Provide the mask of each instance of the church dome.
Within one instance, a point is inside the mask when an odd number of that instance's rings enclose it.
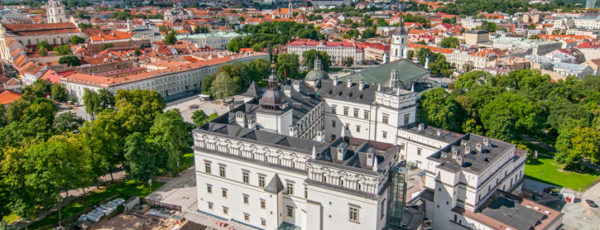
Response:
[[[269,89],[264,93],[259,101],[259,104],[262,108],[274,110],[278,110],[281,109],[283,102],[283,98],[282,94],[283,94],[279,89],[279,79],[275,73],[274,69],[272,69],[272,73],[271,74],[268,78],[269,85]]]
[[[315,58],[314,69],[308,72],[308,73],[305,78],[306,82],[307,81],[328,80],[329,78],[328,74],[323,70],[322,69],[321,62],[319,58],[317,56],[316,60]]]

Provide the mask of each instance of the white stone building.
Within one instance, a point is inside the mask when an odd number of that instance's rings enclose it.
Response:
[[[325,41],[303,40],[290,41],[287,45],[287,53],[294,54],[298,55],[300,63],[303,59],[302,54],[307,51],[312,50],[323,51],[327,52],[331,59],[331,64],[334,65],[341,66],[343,59],[349,57],[353,59],[354,63],[361,63],[364,59],[364,54],[362,49],[358,47],[355,43],[351,42],[333,42]]]
[[[417,94],[414,87],[421,80],[419,75],[409,80],[401,80],[398,70],[392,70],[387,81],[366,85],[363,80],[357,82],[320,79],[302,81],[294,80],[282,85],[273,73],[269,78],[269,87],[264,91],[253,85],[243,95],[245,103],[194,131],[194,148],[199,212],[260,229],[387,229],[391,227],[401,227],[394,210],[404,212],[404,199],[395,189],[398,182],[393,180],[399,161],[407,161],[426,171],[426,190],[420,195],[425,207],[424,216],[433,221],[434,229],[461,229],[465,228],[490,229],[557,229],[563,215],[552,209],[552,214],[527,210],[520,212],[529,215],[533,221],[518,219],[513,222],[502,218],[483,204],[499,199],[496,191],[518,189],[522,181],[526,154],[511,144],[471,134],[464,135],[416,124]],[[483,216],[496,221],[490,224]],[[497,223],[504,224],[504,228],[496,228]]]

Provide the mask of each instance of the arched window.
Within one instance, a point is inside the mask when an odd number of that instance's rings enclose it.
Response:
[[[322,177],[322,182],[324,183],[328,182],[326,180],[326,176],[323,172]]]
[[[342,177],[340,175],[339,180],[339,186],[343,187],[344,185],[344,181]]]
[[[356,189],[360,191],[361,189],[362,191],[362,186],[358,180],[357,183]]]

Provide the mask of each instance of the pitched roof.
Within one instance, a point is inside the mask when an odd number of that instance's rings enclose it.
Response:
[[[274,193],[278,193],[283,190],[284,187],[277,173],[276,172],[268,184],[264,189],[264,191]]]
[[[7,90],[3,91],[5,92],[0,93],[0,104],[9,104],[19,99],[20,98],[22,94],[14,92]]]
[[[390,73],[394,70],[399,70],[399,80],[402,82],[407,82],[415,79],[427,73],[427,71],[423,67],[419,66],[411,61],[403,59],[397,61],[386,63],[373,68],[368,69],[361,72],[350,75],[340,79],[345,82],[347,78],[348,79],[352,79],[352,82],[357,83],[361,80],[363,80],[365,84],[377,85],[378,83],[384,84],[388,82],[390,78]]]

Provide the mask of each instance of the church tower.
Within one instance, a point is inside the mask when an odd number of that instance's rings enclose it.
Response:
[[[403,24],[403,20],[401,18],[399,27],[392,33],[392,39],[390,52],[390,61],[396,61],[402,58],[406,59],[408,56],[407,37],[407,33],[405,29]]]
[[[59,1],[61,0],[49,0],[47,6],[46,5],[47,15],[47,22],[50,23],[64,23],[68,22],[68,21],[65,14],[65,9],[64,5]]]

